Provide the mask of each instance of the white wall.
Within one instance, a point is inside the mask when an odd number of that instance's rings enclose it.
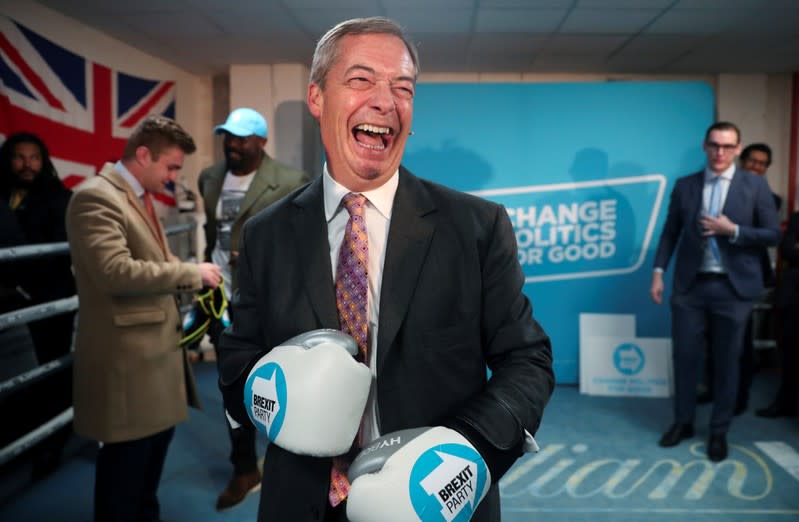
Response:
[[[230,65],[229,78],[230,93],[229,97],[230,109],[247,106],[260,112],[267,120],[269,127],[268,141],[266,147],[267,152],[273,157],[282,162],[295,167],[310,170],[313,154],[309,158],[307,153],[308,145],[317,143],[313,136],[309,136],[305,129],[305,123],[308,117],[305,101],[309,70],[306,66],[298,64],[276,64],[272,65]]]
[[[719,119],[731,121],[737,124],[741,130],[743,143],[762,142],[767,144],[773,149],[773,163],[766,174],[772,190],[783,197],[783,207],[780,214],[783,219],[787,216],[788,173],[790,156],[790,128],[792,77],[790,74],[774,75],[741,75],[721,74],[718,80],[718,111]]]

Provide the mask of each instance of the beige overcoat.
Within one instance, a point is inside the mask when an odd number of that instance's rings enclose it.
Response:
[[[151,225],[143,206],[131,187],[109,162],[98,175],[83,182],[75,191],[67,211],[67,230],[79,299],[79,314],[74,361],[74,428],[78,434],[92,439],[109,442],[132,440],[157,433],[188,419],[188,406],[200,406],[194,379],[184,351],[178,344],[181,333],[181,319],[174,294],[199,290],[203,284],[197,264],[182,262],[170,253],[162,227]]]

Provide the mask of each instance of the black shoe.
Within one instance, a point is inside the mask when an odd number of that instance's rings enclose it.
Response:
[[[659,442],[660,447],[671,447],[679,444],[684,439],[690,438],[694,436],[694,429],[692,424],[687,424],[675,423],[670,427],[668,431],[664,433]]]
[[[722,461],[726,459],[728,454],[728,447],[727,445],[726,434],[711,434],[707,446],[707,454],[709,459],[714,462]]]
[[[712,392],[706,390],[699,393],[696,400],[697,404],[705,404],[713,402],[713,396]]]
[[[736,404],[734,411],[734,416],[738,416],[744,413],[746,410],[748,406],[748,401],[738,401]]]
[[[796,407],[788,407],[783,405],[778,401],[776,401],[765,408],[759,409],[755,412],[757,416],[766,418],[789,417],[798,415]]]

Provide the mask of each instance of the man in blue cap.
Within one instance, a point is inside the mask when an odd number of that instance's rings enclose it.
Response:
[[[231,112],[225,123],[215,127],[214,134],[222,134],[225,160],[203,170],[199,177],[199,190],[203,198],[206,217],[205,230],[206,244],[205,259],[221,266],[225,284],[222,291],[231,292],[237,287],[235,264],[237,260],[241,227],[247,219],[309,180],[307,173],[278,163],[264,151],[268,134],[267,124],[263,116],[251,108],[237,108]],[[230,457],[234,470],[233,477],[217,500],[216,509],[223,510],[238,505],[249,493],[259,489],[261,482],[255,451],[255,432],[252,425],[232,426],[228,423],[232,449]],[[221,330],[220,323],[215,323],[208,331],[215,349]]]

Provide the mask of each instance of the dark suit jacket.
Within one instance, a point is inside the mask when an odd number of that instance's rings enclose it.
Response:
[[[799,307],[799,212],[794,212],[790,217],[786,230],[780,245],[779,250],[783,263],[783,268],[776,292],[775,303],[779,308]],[[786,325],[786,327],[799,328],[799,325]]]
[[[765,179],[742,169],[736,169],[722,211],[731,221],[739,226],[739,236],[734,243],[729,236],[716,236],[724,265],[733,288],[742,299],[755,299],[761,295],[764,285],[761,258],[763,248],[778,243],[780,232],[777,212],[772,194]],[[667,217],[656,252],[654,266],[665,269],[675,249],[679,245],[675,263],[674,292],[680,294],[689,291],[701,266],[703,258],[704,238],[699,220],[702,215],[702,195],[704,183],[704,170],[678,179],[672,191]]]
[[[377,398],[381,434],[412,427],[439,425],[453,418],[470,425],[496,450],[519,449],[524,428],[535,434],[554,384],[549,340],[532,316],[531,304],[522,293],[524,277],[517,259],[516,239],[505,209],[499,205],[422,180],[402,167],[391,220],[382,280],[377,361]],[[243,385],[250,368],[264,352],[296,334],[319,328],[339,328],[323,203],[323,186],[321,177],[263,211],[245,225],[238,267],[241,284],[232,301],[237,319],[222,338],[220,348],[220,382],[230,414],[240,422],[249,422],[243,406]],[[316,520],[325,509],[331,460],[297,456],[272,445],[267,449],[259,520]],[[472,520],[499,520],[498,477],[491,477],[494,486]],[[492,369],[492,378],[486,382],[486,363]]]
[[[24,236],[23,244],[34,244],[67,242],[65,221],[67,208],[72,192],[64,187],[59,179],[47,179],[38,180],[13,212],[17,223]],[[76,291],[71,269],[71,262],[68,253],[56,256],[28,259],[15,265],[21,275],[18,284],[33,298],[26,306],[72,296]],[[7,199],[0,202],[7,207]]]

